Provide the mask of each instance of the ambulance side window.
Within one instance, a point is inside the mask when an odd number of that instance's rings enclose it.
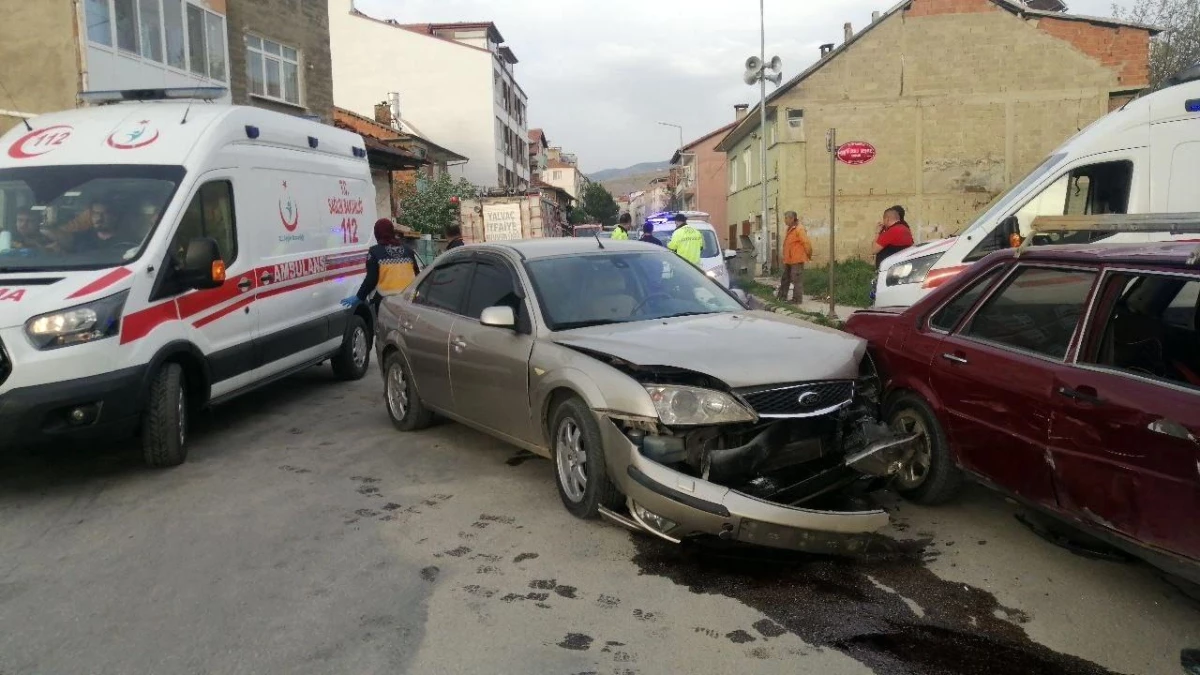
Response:
[[[216,240],[223,259],[227,266],[232,264],[237,258],[238,254],[232,183],[227,180],[218,180],[207,183],[201,187],[187,207],[171,245],[170,251],[177,261],[181,262],[189,242],[194,238],[209,237]]]

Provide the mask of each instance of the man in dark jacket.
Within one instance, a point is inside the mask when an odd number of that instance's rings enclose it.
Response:
[[[661,240],[654,236],[654,225],[651,223],[645,223],[643,226],[643,232],[639,240],[646,243],[650,243],[665,247],[667,245],[661,241]]]
[[[448,251],[465,245],[462,235],[461,228],[459,225],[451,225],[446,228],[445,233],[448,239],[445,250]]]

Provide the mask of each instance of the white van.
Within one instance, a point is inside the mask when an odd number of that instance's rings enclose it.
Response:
[[[330,126],[256,108],[166,100],[157,102],[102,105],[40,116],[0,137],[0,446],[140,432],[146,461],[153,466],[176,465],[186,459],[189,411],[231,398],[277,378],[329,359],[340,378],[357,379],[366,373],[371,341],[369,308],[344,309],[338,302],[354,293],[362,279],[375,213],[374,192],[362,137]],[[185,93],[160,90],[135,95],[168,98]]]
[[[983,256],[1029,235],[1033,218],[1044,215],[1079,215],[1113,213],[1200,212],[1200,66],[1179,77],[1182,82],[1143,96],[1091,124],[1054,151],[1045,161],[1000,198],[957,237],[923,243],[886,258],[876,281],[876,306],[909,306]],[[1039,235],[1033,243],[1131,242],[1173,238],[1162,234],[1113,234],[1082,232],[1069,235]]]
[[[665,244],[669,242],[676,227],[673,218],[678,213],[684,214],[688,219],[687,224],[700,232],[703,239],[700,267],[706,274],[726,288],[730,288],[731,280],[726,264],[727,260],[737,255],[736,250],[722,250],[719,235],[714,226],[708,222],[709,214],[701,211],[683,211],[677,212],[667,211],[652,216],[646,219],[654,225],[653,235]],[[630,234],[632,240],[640,236],[640,230]]]

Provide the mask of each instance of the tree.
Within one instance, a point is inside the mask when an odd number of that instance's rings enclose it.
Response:
[[[448,173],[442,172],[433,180],[421,179],[404,189],[400,201],[400,222],[423,234],[442,234],[448,226],[458,223],[458,211],[461,201],[476,198],[478,194],[478,189],[464,178],[454,182]]]
[[[1113,13],[1115,18],[1164,28],[1164,32],[1152,39],[1150,57],[1150,85],[1157,86],[1173,75],[1200,62],[1200,0],[1133,0],[1133,5],[1129,8],[1114,4]]]
[[[601,183],[589,183],[584,190],[581,202],[578,207],[571,212],[572,224],[577,224],[583,222],[598,222],[605,226],[611,226],[615,224],[620,214],[620,209],[612,195]]]

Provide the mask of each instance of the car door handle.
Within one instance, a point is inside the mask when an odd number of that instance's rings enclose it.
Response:
[[[460,351],[464,349],[467,345],[466,341],[460,337],[456,337],[451,341],[451,345],[455,348],[456,351]]]
[[[941,357],[949,361],[960,364],[967,364],[970,362],[966,358],[955,354],[949,353],[944,353]]]
[[[1098,405],[1104,403],[1103,399],[1099,397],[1095,390],[1089,387],[1081,387],[1077,389],[1066,387],[1060,387],[1057,392],[1063,396],[1073,400],[1094,405]]]
[[[252,286],[252,280],[248,277],[244,277],[238,281],[237,287],[240,291],[245,292],[250,290]]]
[[[272,273],[268,271],[265,271],[260,275],[259,280],[261,284],[268,284],[273,281],[273,277]]]
[[[1148,429],[1153,432],[1182,440],[1187,440],[1200,446],[1200,441],[1185,427],[1181,424],[1172,420],[1166,419],[1159,419],[1152,422],[1148,425]]]
[[[401,322],[400,327],[402,331],[409,331],[413,329],[414,325],[412,321],[408,319],[403,319]]]

